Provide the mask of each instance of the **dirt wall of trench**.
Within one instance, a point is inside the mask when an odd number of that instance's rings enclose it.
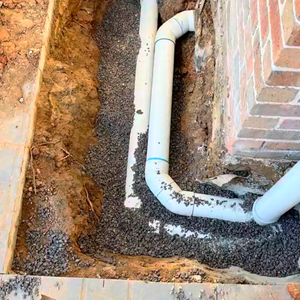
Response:
[[[32,253],[32,249],[28,250],[30,234],[37,236],[46,235],[50,228],[54,235],[59,232],[67,237],[68,243],[75,243],[78,236],[91,230],[94,222],[100,213],[102,192],[96,188],[92,180],[85,174],[84,159],[90,145],[96,141],[93,131],[95,118],[100,106],[97,89],[98,83],[96,78],[99,55],[99,50],[92,37],[92,23],[95,18],[101,19],[109,1],[103,1],[97,6],[95,1],[69,0],[57,0],[56,5],[49,50],[46,61],[42,85],[37,104],[37,115],[34,139],[30,153],[30,158],[23,195],[22,220],[20,225],[15,254],[14,267],[21,268],[20,262],[29,256],[32,261],[39,258]],[[34,273],[37,268],[33,263],[30,269]],[[47,264],[41,268],[41,274],[46,270]],[[58,270],[53,273],[60,274],[63,270]]]

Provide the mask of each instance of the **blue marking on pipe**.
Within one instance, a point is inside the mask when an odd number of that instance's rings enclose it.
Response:
[[[167,160],[159,157],[150,157],[152,158],[148,158],[147,161],[155,160],[159,160],[169,163]]]

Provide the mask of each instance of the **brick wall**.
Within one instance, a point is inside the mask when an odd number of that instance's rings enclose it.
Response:
[[[224,41],[223,46],[225,54],[226,72],[228,77],[227,96],[225,108],[225,142],[229,152],[239,155],[253,157],[289,159],[300,159],[300,31],[300,0],[226,0],[222,13],[222,23],[224,27]]]

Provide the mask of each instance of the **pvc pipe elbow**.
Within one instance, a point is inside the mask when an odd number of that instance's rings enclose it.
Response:
[[[244,211],[241,205],[243,201],[239,199],[230,199],[202,194],[198,194],[193,192],[183,191],[181,189],[176,183],[168,174],[168,169],[165,165],[168,163],[157,160],[150,161],[147,161],[146,168],[146,174],[145,174],[147,185],[154,195],[166,209],[175,214],[187,216],[191,216],[211,218],[215,218],[228,221],[237,222],[246,222],[252,220],[252,214]]]
[[[191,10],[189,11],[185,11],[178,14],[173,17],[164,23],[160,28],[157,33],[156,38],[156,42],[163,39],[168,39],[175,43],[175,41],[186,33],[190,31],[195,31],[194,18],[194,12],[195,11]]]
[[[162,205],[172,213],[187,216],[192,216],[194,202],[193,197],[193,193],[190,193],[189,196],[183,194],[180,188],[168,174],[161,173],[157,172],[155,173],[148,169],[148,172],[146,169],[146,181],[149,188]]]

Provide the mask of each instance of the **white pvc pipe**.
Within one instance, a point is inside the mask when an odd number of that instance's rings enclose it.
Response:
[[[191,192],[181,190],[180,188],[168,174],[169,168],[169,153],[172,99],[172,94],[174,63],[175,40],[189,31],[194,31],[194,11],[185,11],[176,15],[161,26],[157,33],[155,44],[155,53],[150,117],[146,171],[146,181],[150,189],[156,197],[167,209],[176,214],[188,216],[206,217],[238,222],[245,222],[251,220],[252,216],[251,212],[245,212],[240,205],[244,202],[239,199],[230,199]]]
[[[130,138],[127,167],[126,188],[126,192],[125,207],[136,208],[140,207],[141,201],[135,196],[133,191],[134,173],[132,169],[136,162],[134,153],[138,145],[138,137],[141,133],[145,133],[148,129],[151,95],[153,71],[154,50],[155,44],[155,38],[157,30],[158,14],[158,9],[156,0],[141,0],[141,7],[140,28],[139,32],[141,43],[141,47],[138,53],[135,80],[135,92],[134,99],[135,111],[133,125],[131,132]]]
[[[253,215],[254,219],[257,223],[261,225],[265,225],[273,223],[277,221],[282,215],[295,206],[300,202],[300,162],[299,162],[283,177],[268,191],[260,198],[255,201],[253,208]]]

